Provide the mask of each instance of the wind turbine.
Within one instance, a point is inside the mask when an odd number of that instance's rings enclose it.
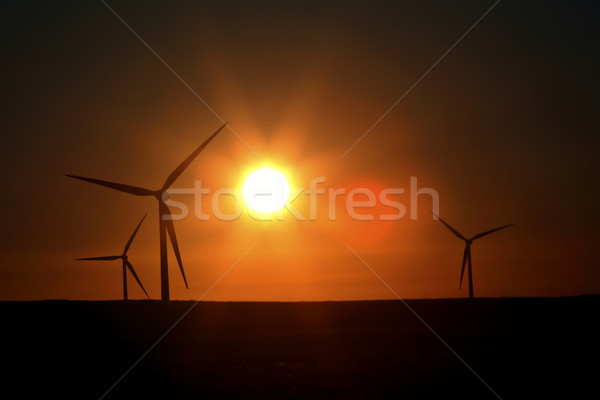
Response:
[[[137,275],[131,263],[128,261],[127,252],[135,236],[146,216],[146,213],[139,223],[131,236],[125,246],[123,253],[121,255],[96,257],[84,258],[76,259],[76,261],[89,260],[95,260],[110,261],[120,259],[122,260],[123,282],[123,286],[124,300],[128,300],[127,281],[127,268],[129,270],[140,286],[148,298],[149,297],[145,289]]]
[[[227,124],[224,124],[195,150],[169,175],[160,189],[154,190],[128,185],[90,178],[66,174],[66,176],[103,186],[138,196],[152,196],[156,198],[158,202],[159,214],[159,230],[161,267],[160,271],[161,281],[161,300],[170,300],[167,251],[166,234],[168,233],[186,288],[189,288],[183,267],[176,236],[174,226],[169,209],[162,198],[168,199],[168,195],[167,191],[169,188],[197,156],[214,138]]]
[[[513,224],[506,225],[490,230],[477,234],[470,238],[465,237],[441,218],[435,214],[432,214],[437,218],[455,235],[459,238],[465,241],[465,247],[463,259],[462,264],[460,280],[459,285],[459,290],[461,287],[466,263],[468,262],[468,269],[469,291],[469,298],[474,298],[473,291],[472,269],[471,256],[471,246],[473,241],[500,230],[509,227],[513,225]]]

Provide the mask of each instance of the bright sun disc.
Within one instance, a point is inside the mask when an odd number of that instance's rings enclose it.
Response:
[[[290,195],[291,190],[286,176],[281,172],[271,168],[266,167],[254,171],[248,175],[242,187],[242,194],[249,209],[262,213],[272,213],[283,208]]]

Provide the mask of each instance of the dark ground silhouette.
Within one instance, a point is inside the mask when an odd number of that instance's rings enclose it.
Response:
[[[400,301],[366,301],[362,302],[277,303],[199,303],[105,398],[212,398],[335,397],[354,398],[377,397],[412,398],[496,398]],[[414,300],[407,302],[473,369],[502,398],[576,398],[597,393],[599,330],[596,325],[600,295],[567,298]],[[3,393],[15,390],[25,398],[35,396],[46,398],[100,398],[113,384],[193,303],[189,302],[162,303],[157,301],[103,302],[44,301],[0,303],[3,320],[2,336],[4,373],[2,377]]]

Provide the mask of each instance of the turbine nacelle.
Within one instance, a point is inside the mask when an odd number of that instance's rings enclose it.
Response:
[[[166,189],[162,189],[158,190],[154,193],[154,197],[159,201],[164,202],[169,198],[168,188]]]

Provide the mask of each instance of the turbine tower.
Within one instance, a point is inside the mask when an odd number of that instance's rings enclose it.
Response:
[[[124,300],[128,300],[127,279],[127,268],[129,270],[148,298],[149,297],[145,289],[135,271],[131,263],[128,261],[127,252],[135,236],[146,216],[144,215],[126,244],[122,255],[94,257],[75,259],[75,261],[90,260],[95,260],[110,261],[120,259],[122,260],[123,288]]]
[[[227,124],[224,124],[195,150],[169,175],[161,188],[157,190],[153,190],[134,186],[90,178],[66,174],[66,176],[96,184],[127,193],[138,196],[152,196],[156,198],[158,202],[159,216],[159,230],[161,266],[160,270],[161,284],[161,300],[165,301],[170,300],[168,267],[166,235],[168,234],[186,287],[188,289],[188,285],[183,266],[171,214],[163,199],[163,193],[166,201],[168,197],[168,193],[166,192],[169,188],[197,156],[214,138]]]
[[[465,241],[465,246],[463,259],[462,263],[461,274],[459,284],[459,291],[461,288],[465,267],[468,262],[468,270],[469,292],[469,298],[474,298],[473,289],[472,271],[471,252],[471,246],[473,241],[495,232],[508,227],[512,226],[513,224],[506,225],[490,230],[477,234],[470,238],[465,237],[441,218],[435,214],[433,214],[436,218],[446,226],[451,232],[459,238]]]

